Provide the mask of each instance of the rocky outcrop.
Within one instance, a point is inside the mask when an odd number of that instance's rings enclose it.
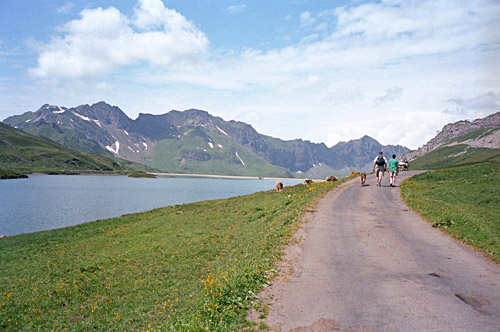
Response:
[[[437,148],[447,144],[454,139],[460,137],[477,130],[495,128],[500,128],[500,111],[483,118],[477,119],[471,122],[466,120],[456,122],[445,125],[441,131],[433,138],[419,149],[410,151],[404,154],[404,158],[410,161],[415,159]]]

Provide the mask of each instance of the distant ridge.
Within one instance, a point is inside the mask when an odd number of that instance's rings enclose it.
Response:
[[[4,122],[32,134],[46,137],[66,147],[80,151],[111,155],[147,165],[165,172],[252,176],[292,177],[296,176],[321,178],[331,175],[342,176],[354,170],[368,169],[375,155],[380,151],[400,155],[409,149],[398,145],[384,146],[369,136],[346,142],[341,142],[329,149],[324,143],[317,144],[299,139],[287,141],[260,134],[251,125],[234,120],[226,121],[219,117],[215,117],[202,110],[192,109],[180,112],[175,110],[159,115],[140,113],[136,120],[132,120],[118,107],[99,102],[93,105],[86,105],[70,108],[45,104],[35,112],[29,112],[7,118]]]
[[[404,154],[403,158],[413,161],[411,164],[419,168],[436,168],[460,164],[471,163],[492,160],[500,160],[500,111],[489,116],[471,121],[464,120],[445,125],[441,131],[433,138],[419,149],[410,151]]]

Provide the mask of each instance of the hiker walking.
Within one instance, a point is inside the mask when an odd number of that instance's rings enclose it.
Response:
[[[397,159],[396,160],[396,155],[393,154],[391,159],[388,162],[388,169],[390,176],[390,187],[395,187],[396,176],[398,175],[399,167],[399,163]]]
[[[380,152],[378,156],[375,159],[373,163],[373,167],[372,172],[376,170],[377,186],[381,187],[381,183],[384,175],[384,173],[387,168],[387,161],[385,157],[383,156],[383,152]]]

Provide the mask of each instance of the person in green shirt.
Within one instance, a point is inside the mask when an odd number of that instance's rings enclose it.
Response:
[[[397,159],[396,160],[396,155],[393,154],[391,159],[388,162],[388,170],[390,174],[390,187],[395,187],[396,176],[398,175],[398,171],[399,169],[398,167],[399,163]]]

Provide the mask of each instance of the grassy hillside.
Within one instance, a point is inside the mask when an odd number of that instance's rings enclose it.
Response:
[[[218,131],[210,131],[210,138],[198,127],[186,133],[178,139],[167,139],[158,141],[155,147],[155,152],[153,156],[144,158],[141,162],[149,166],[168,172],[199,174],[216,174],[250,176],[285,177],[293,177],[293,173],[282,167],[272,165],[263,159],[252,153],[245,148],[237,144],[232,140],[225,137]]]
[[[466,134],[452,139],[445,143],[441,146],[412,161],[410,165],[411,169],[436,169],[458,165],[463,165],[481,162],[500,160],[500,152],[498,139],[499,128],[485,128],[469,132]]]
[[[83,173],[131,173],[133,170],[131,165],[123,166],[117,160],[113,160],[101,155],[86,153],[81,153],[64,148],[45,138],[33,136],[16,129],[0,123],[0,169],[13,172],[22,173],[36,173],[34,172],[55,174],[64,173],[70,174]],[[125,164],[130,162],[120,161]]]
[[[457,144],[459,145],[447,146],[438,148],[410,162],[410,167],[412,170],[427,169],[436,169],[458,165],[472,164],[480,162],[500,160],[500,149],[478,148],[470,147],[465,144]]]
[[[3,263],[0,278],[0,329],[4,331],[148,331],[225,331],[240,330],[249,324],[245,321],[246,313],[258,291],[274,273],[274,264],[281,255],[281,251],[298,225],[306,209],[318,198],[338,184],[325,182],[306,186],[302,184],[284,188],[283,192],[268,191],[224,200],[208,201],[164,208],[58,230],[28,234],[0,239],[0,259]]]
[[[464,242],[476,247],[500,264],[500,161],[495,161],[466,166],[456,167],[429,172],[417,175],[406,181],[401,186],[402,196],[407,204],[431,222],[433,226],[443,229]]]

